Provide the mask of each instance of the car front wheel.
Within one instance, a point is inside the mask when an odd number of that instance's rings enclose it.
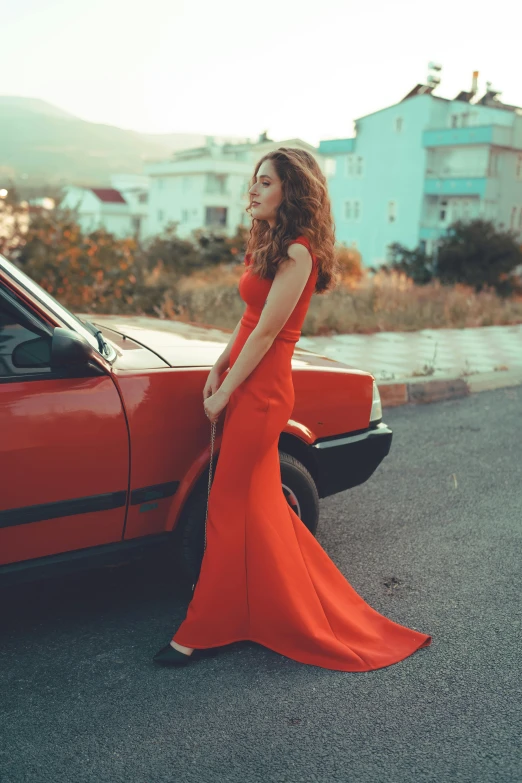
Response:
[[[194,584],[198,578],[204,551],[204,532],[208,487],[208,469],[200,478],[197,485],[188,501],[181,518],[174,532],[175,559],[182,576]],[[306,467],[292,455],[280,451],[281,482],[284,495],[289,505],[314,536],[317,529],[319,513],[319,499],[315,482]]]

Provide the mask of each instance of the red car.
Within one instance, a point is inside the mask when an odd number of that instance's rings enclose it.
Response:
[[[211,425],[204,413],[202,392],[209,370],[224,348],[223,333],[208,328],[144,317],[94,316],[95,324],[74,315],[14,265],[0,255],[0,582],[17,581],[131,558],[153,548],[171,544],[178,563],[192,580],[198,575],[203,549],[203,532],[208,486]],[[289,503],[313,533],[318,523],[318,499],[366,482],[389,451],[393,432],[383,423],[378,388],[372,374],[296,347],[293,359],[293,378],[296,396],[294,411],[280,437],[282,488]],[[219,456],[223,417],[218,422],[214,454],[214,467]]]

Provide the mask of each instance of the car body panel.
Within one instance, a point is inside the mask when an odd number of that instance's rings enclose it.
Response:
[[[129,443],[121,399],[110,375],[93,377],[51,380],[17,381],[0,385],[0,416],[2,431],[0,442],[0,564],[120,540],[123,532],[129,467]],[[80,508],[94,508],[80,513],[76,505],[72,515],[56,516],[68,510],[62,503],[86,499]],[[113,505],[116,500],[118,507],[93,510],[102,505]],[[124,492],[114,499],[100,497]]]
[[[125,539],[157,532],[173,528],[172,509],[175,515],[191,485],[188,478],[192,474],[195,481],[208,459],[210,429],[208,419],[204,414],[202,390],[207,373],[196,369],[169,369],[136,373],[114,371],[114,376],[125,402],[127,420],[132,446],[132,464],[130,478],[130,493],[140,488],[176,482],[179,488],[167,497],[159,498],[138,505],[130,504],[125,531]]]
[[[146,347],[127,336],[103,326],[102,331],[104,338],[110,341],[116,352],[116,358],[112,364],[112,370],[133,371],[138,372],[142,370],[153,369],[159,369],[169,367],[168,363],[155,353]]]

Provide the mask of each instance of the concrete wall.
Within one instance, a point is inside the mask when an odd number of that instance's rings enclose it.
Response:
[[[387,259],[387,245],[397,241],[407,245],[416,245],[422,205],[426,151],[421,143],[421,135],[430,118],[430,96],[419,96],[357,120],[353,153],[336,153],[326,146],[323,153],[336,158],[336,172],[328,181],[333,207],[337,240],[348,245],[355,244],[362,254],[363,262],[367,265],[380,264]],[[361,159],[362,172],[357,174],[359,169],[347,166],[347,154]],[[359,201],[359,217],[355,216],[353,207],[349,218],[346,214],[346,201]]]

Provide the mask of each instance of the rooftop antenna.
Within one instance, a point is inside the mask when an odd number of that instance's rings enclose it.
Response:
[[[428,64],[429,74],[428,72],[427,82],[429,86],[433,90],[439,85],[441,80],[438,74],[442,69],[442,65],[433,61]]]
[[[493,83],[491,81],[487,81],[486,84],[486,89],[487,93],[491,93],[493,97],[493,100],[499,99],[498,98],[501,94],[502,96],[502,91],[497,90],[493,87]]]

